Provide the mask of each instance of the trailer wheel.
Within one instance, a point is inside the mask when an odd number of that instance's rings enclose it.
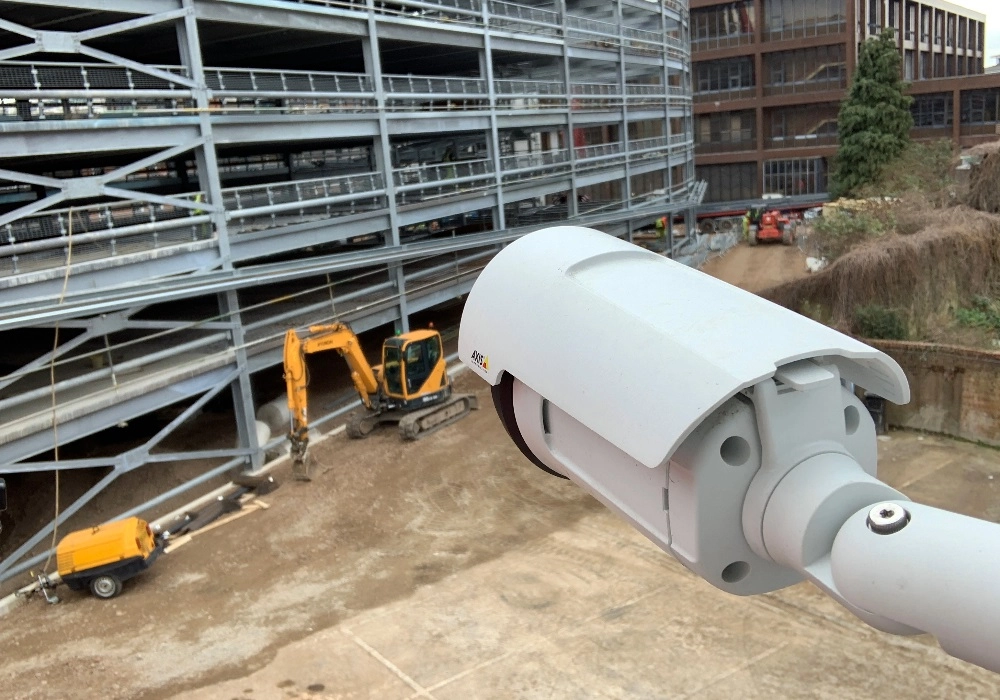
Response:
[[[118,595],[122,588],[122,581],[117,577],[111,574],[107,574],[96,577],[90,581],[89,587],[93,595],[98,598],[105,599],[109,599]]]

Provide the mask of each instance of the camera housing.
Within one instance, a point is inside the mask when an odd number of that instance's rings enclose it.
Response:
[[[862,402],[845,385],[854,384],[901,404],[909,400],[908,382],[898,363],[872,347],[707,275],[603,233],[579,227],[561,226],[534,232],[505,247],[484,269],[466,302],[459,339],[459,358],[491,385],[495,407],[507,432],[529,460],[547,472],[572,479],[713,585],[742,596],[773,590],[800,581],[805,574],[780,560],[817,546],[808,542],[765,542],[764,512],[779,482],[796,466],[817,455],[841,455],[857,467],[833,500],[841,511],[869,498],[902,497],[874,479],[876,460],[875,428]]]

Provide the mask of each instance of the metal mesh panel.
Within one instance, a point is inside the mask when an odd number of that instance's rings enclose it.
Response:
[[[70,232],[70,216],[72,216],[72,234],[80,234],[164,221],[195,215],[192,210],[177,206],[123,201],[108,204],[42,213],[15,220],[4,227],[3,236],[7,243],[22,243],[35,240],[67,236]]]
[[[35,79],[30,65],[21,65],[9,63],[0,64],[0,86],[13,89],[31,89],[35,88]]]
[[[85,76],[88,87],[99,88],[122,88],[127,89],[133,87],[128,70],[120,67],[110,67],[104,68],[92,67],[87,69]],[[164,88],[168,87],[166,81],[158,80]]]

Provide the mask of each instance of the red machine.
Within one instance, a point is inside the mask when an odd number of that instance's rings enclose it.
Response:
[[[749,234],[749,244],[754,245],[762,241],[779,241],[785,245],[791,245],[794,241],[795,234],[794,225],[789,217],[783,215],[780,211],[774,210],[763,213],[758,226],[751,226]]]

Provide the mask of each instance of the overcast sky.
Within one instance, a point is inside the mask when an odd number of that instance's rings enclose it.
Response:
[[[993,56],[1000,55],[1000,2],[996,0],[950,0],[955,4],[967,7],[979,12],[985,13],[987,17],[986,24],[987,33],[986,40],[986,66],[994,65]]]

